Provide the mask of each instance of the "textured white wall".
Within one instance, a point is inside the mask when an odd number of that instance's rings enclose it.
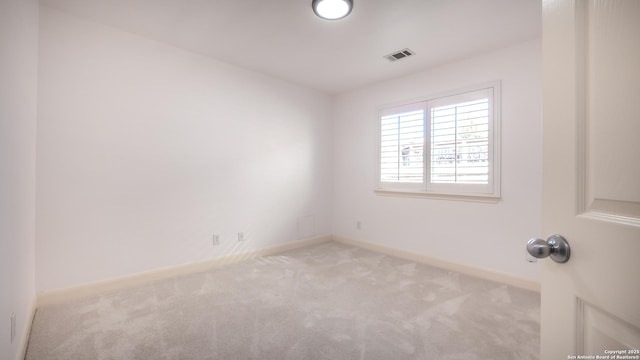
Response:
[[[43,7],[41,11],[37,172],[37,290],[46,291],[166,267],[330,233],[330,221],[332,141],[331,100],[327,95],[114,29],[83,20]],[[213,232],[221,235],[222,245],[215,247],[210,243]],[[241,231],[246,233],[247,241],[238,244],[236,234]],[[302,232],[298,230],[299,217],[303,219]]]
[[[482,267],[526,278],[536,279],[539,271],[536,265],[525,262],[525,244],[529,237],[546,235],[540,234],[542,143],[540,64],[541,60],[540,41],[532,41],[523,44],[372,86],[338,96],[336,100],[334,122],[334,160],[333,233],[339,235],[474,266]],[[373,191],[375,182],[375,157],[377,108],[384,104],[420,99],[426,96],[494,80],[502,80],[502,200],[496,204],[426,199],[376,196]],[[355,222],[361,220],[362,230],[356,230]]]
[[[35,300],[34,279],[35,172],[36,140],[35,136],[37,97],[38,5],[36,0],[1,0],[0,5],[0,359],[18,359],[26,338],[27,325],[30,321],[31,310]],[[13,344],[10,340],[10,317],[12,312],[16,314],[16,332]]]

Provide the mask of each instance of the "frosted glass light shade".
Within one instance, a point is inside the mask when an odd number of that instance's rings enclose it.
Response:
[[[312,6],[313,10],[316,15],[324,19],[331,20],[335,20],[343,18],[347,16],[351,12],[353,5],[353,0],[312,0]]]

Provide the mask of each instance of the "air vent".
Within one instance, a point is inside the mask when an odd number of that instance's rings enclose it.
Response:
[[[385,56],[385,58],[391,62],[394,62],[398,60],[406,58],[410,56],[415,55],[415,52],[407,48],[400,50],[393,53]]]

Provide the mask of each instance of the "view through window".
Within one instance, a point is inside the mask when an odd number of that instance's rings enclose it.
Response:
[[[378,189],[458,194],[494,196],[499,195],[497,182],[499,138],[498,95],[498,84],[490,86],[472,89],[419,102],[381,109],[379,119]]]

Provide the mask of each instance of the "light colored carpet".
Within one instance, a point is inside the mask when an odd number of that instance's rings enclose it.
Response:
[[[537,359],[539,344],[539,294],[331,242],[214,269],[207,272],[155,282],[141,287],[38,309],[34,322],[26,360],[155,359],[332,359],[394,359]]]

